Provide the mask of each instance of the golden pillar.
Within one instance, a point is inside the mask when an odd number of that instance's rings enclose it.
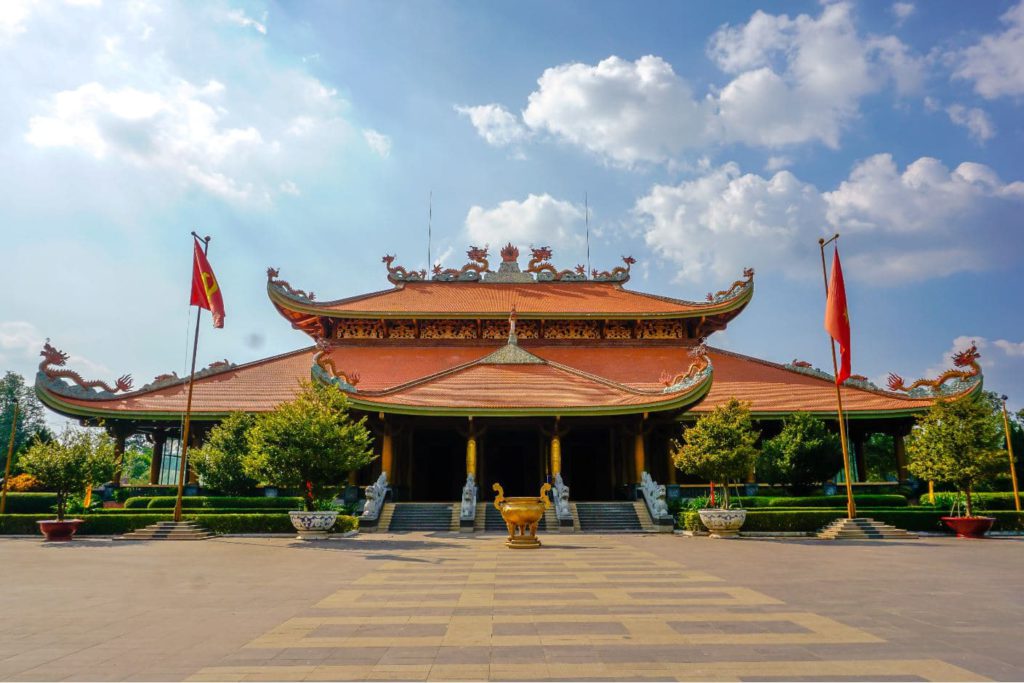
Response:
[[[641,481],[643,472],[646,471],[644,435],[642,425],[634,435],[634,462],[635,470],[633,483],[637,483]]]
[[[561,473],[561,449],[560,438],[556,431],[551,437],[550,450],[550,472],[552,478]]]
[[[357,470],[351,470],[348,474],[348,485],[353,486],[357,485]]]
[[[393,467],[393,439],[391,430],[386,425],[382,436],[381,455],[381,466],[382,472],[386,474],[388,482],[392,482],[394,474]]]
[[[475,479],[477,475],[477,441],[475,435],[471,433],[467,438],[466,449],[466,475],[472,475]]]

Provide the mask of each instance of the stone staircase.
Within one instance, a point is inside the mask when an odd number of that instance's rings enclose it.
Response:
[[[161,521],[143,528],[138,529],[123,535],[115,537],[115,540],[137,540],[142,541],[165,540],[203,540],[212,538],[216,535],[192,521],[175,522],[171,521]]]
[[[582,532],[640,532],[644,531],[633,502],[576,502],[575,508],[579,521],[579,527]]]
[[[816,537],[821,539],[834,540],[901,540],[918,538],[916,534],[885,524],[869,518],[855,518],[851,519],[843,518],[837,520],[820,530]]]
[[[654,524],[646,504],[643,500],[633,502],[633,506],[642,530],[644,533],[656,533],[660,530]]]
[[[454,503],[396,503],[393,507],[393,511],[387,531],[391,532],[414,531],[450,531],[452,524]]]
[[[501,533],[507,535],[507,527],[501,515],[500,511],[496,509],[492,503],[482,503],[482,508],[478,507],[477,515],[478,525],[477,531],[488,533]]]

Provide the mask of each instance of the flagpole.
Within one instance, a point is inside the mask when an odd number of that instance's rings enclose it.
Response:
[[[856,507],[852,489],[849,455],[840,384],[835,382],[837,402],[837,410],[843,458],[844,476],[847,499],[847,507],[848,519],[856,518]],[[826,295],[828,297],[828,279],[824,254],[824,247],[840,238],[838,233],[827,241],[823,238],[818,239],[821,255],[822,269]],[[839,374],[835,345],[835,339],[829,335],[834,373],[834,378],[838,378]]]
[[[193,394],[200,322],[202,307],[198,305],[192,353],[190,375],[187,396],[184,424],[182,432],[182,444],[180,456],[176,502],[174,510],[174,522],[180,522],[182,517],[183,488],[186,469],[190,432],[191,410]],[[203,243],[203,250],[204,256],[208,251],[210,237],[201,237],[193,230],[192,236]]]
[[[1015,460],[1007,411],[1006,403],[1008,396],[1001,396],[1003,418],[1006,442],[1010,465],[1010,470],[1015,507],[1017,512],[1021,512],[1021,507]]]
[[[14,400],[14,414],[10,420],[10,439],[7,443],[7,463],[3,469],[3,498],[0,498],[0,515],[7,511],[7,480],[10,479],[10,460],[14,453],[14,437],[17,433],[17,397]]]

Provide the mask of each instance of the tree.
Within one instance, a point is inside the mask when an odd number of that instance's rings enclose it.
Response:
[[[122,468],[122,476],[130,484],[148,484],[153,452],[153,445],[148,443],[144,435],[136,433],[126,438],[125,445],[125,450]]]
[[[20,374],[8,370],[0,380],[0,440],[5,458],[10,435],[15,401],[18,405],[18,416],[14,446],[14,456],[12,460],[12,473],[19,472],[18,457],[35,439],[52,439],[52,434],[46,425],[44,407],[36,397],[32,388],[28,387]]]
[[[781,432],[776,436],[764,442],[762,454],[757,467],[759,476],[772,484],[789,483],[796,492],[804,492],[834,475],[841,466],[841,443],[839,437],[829,431],[824,421],[807,413],[797,412],[785,418]]]
[[[681,470],[700,476],[712,482],[722,482],[725,486],[724,504],[728,506],[728,482],[743,478],[750,472],[758,455],[756,444],[760,434],[753,426],[750,414],[749,403],[743,403],[732,397],[727,403],[700,417],[693,426],[685,431],[682,445],[677,441],[672,442],[672,455],[675,466]]]
[[[927,413],[919,418],[907,441],[908,469],[910,473],[922,479],[953,484],[966,495],[966,516],[973,516],[971,493],[978,482],[998,472],[1006,464],[1006,452],[1000,448],[1003,442],[1001,425],[990,404],[984,399],[972,395],[953,400],[940,400],[935,402]]]
[[[865,443],[865,459],[868,470],[866,474],[868,481],[895,481],[899,478],[895,456],[895,439],[892,435],[881,433],[874,433],[869,435]]]
[[[231,414],[221,423],[212,429],[208,438],[203,446],[190,451],[189,455],[193,466],[205,485],[229,495],[247,495],[259,482],[246,473],[243,463],[249,451],[248,433],[257,420],[254,416],[243,412],[236,412]]]
[[[349,471],[361,468],[373,460],[372,437],[365,425],[366,417],[355,421],[349,414],[347,397],[333,385],[303,382],[300,393],[294,400],[280,405],[272,412],[259,415],[248,434],[250,452],[244,457],[244,467],[248,476],[281,486],[304,488],[306,510],[313,510],[315,498],[321,496],[328,487],[340,485]]]
[[[86,486],[96,482],[109,480],[113,473],[115,461],[115,449],[113,440],[104,433],[75,428],[68,426],[55,440],[34,442],[22,456],[21,463],[25,471],[37,478],[46,490],[54,492],[57,497],[57,520],[64,520],[69,495],[84,493]]]

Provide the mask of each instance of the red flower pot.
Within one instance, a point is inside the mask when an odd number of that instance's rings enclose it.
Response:
[[[940,518],[942,522],[960,538],[980,538],[984,537],[994,524],[996,518],[983,516],[961,517],[950,517],[946,516]]]
[[[41,531],[45,537],[45,541],[70,541],[78,528],[84,521],[80,519],[60,520],[45,520],[37,522]]]

